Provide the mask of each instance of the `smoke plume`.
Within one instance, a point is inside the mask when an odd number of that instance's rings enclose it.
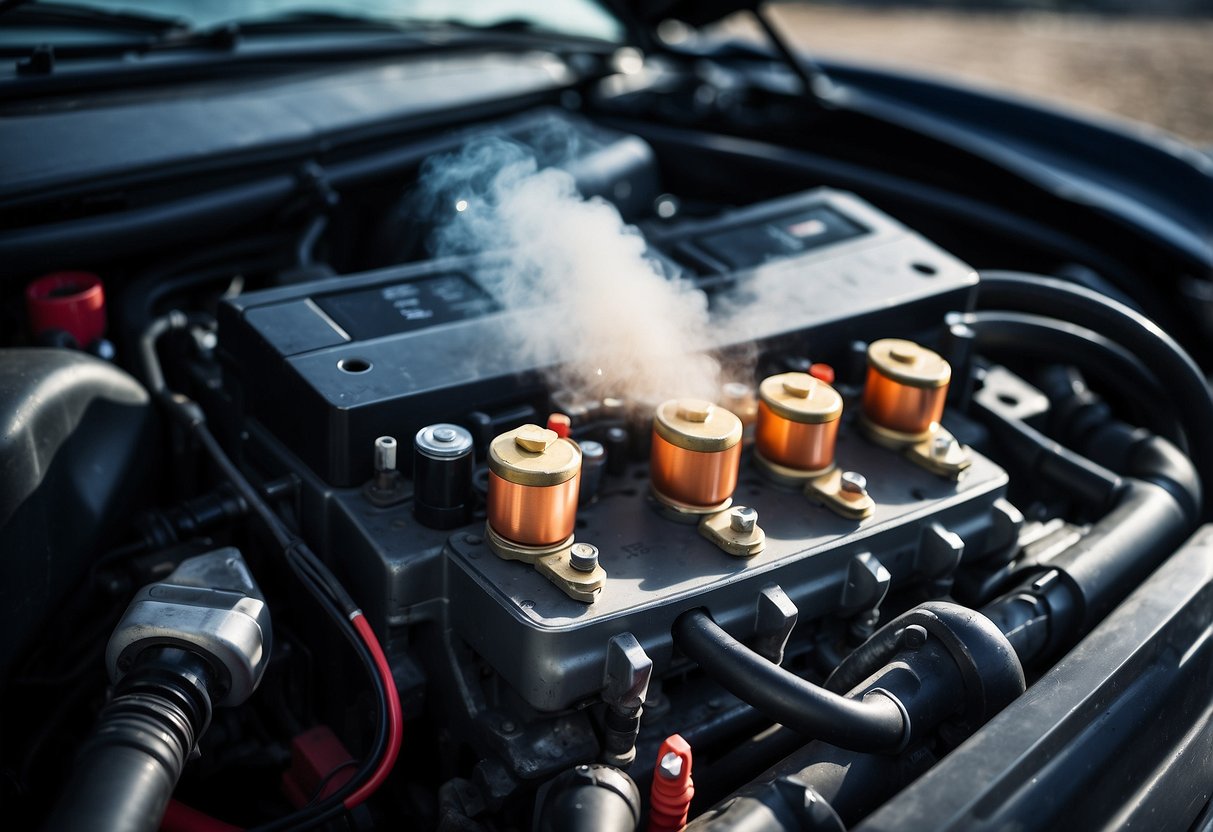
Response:
[[[721,384],[719,363],[709,354],[708,299],[688,281],[669,277],[645,255],[645,242],[638,231],[625,223],[615,207],[601,198],[582,198],[571,175],[557,167],[540,167],[532,149],[504,136],[475,138],[455,154],[431,158],[423,167],[419,184],[426,212],[439,223],[429,245],[436,256],[492,252],[501,258],[475,276],[508,308],[526,310],[527,325],[506,348],[517,350],[541,366],[552,366],[549,381],[553,387],[596,399],[616,395],[637,402],[654,402],[678,395],[716,400]],[[546,137],[547,150],[562,140],[571,151],[574,137]]]

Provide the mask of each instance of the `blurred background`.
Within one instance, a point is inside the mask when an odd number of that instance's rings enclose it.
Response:
[[[772,6],[773,15],[786,29],[795,44],[812,54],[900,68],[1046,100],[1103,117],[1123,117],[1158,127],[1200,146],[1213,145],[1213,0],[987,0],[978,3],[953,0],[840,0],[836,2],[787,2]],[[723,24],[747,36],[748,21],[739,16]]]

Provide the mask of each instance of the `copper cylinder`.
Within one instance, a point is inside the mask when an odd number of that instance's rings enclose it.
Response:
[[[490,470],[489,482],[488,520],[494,531],[508,540],[527,546],[548,546],[561,542],[573,534],[579,490],[579,475],[558,485],[544,487],[521,485],[507,481]]]
[[[801,472],[823,471],[833,466],[835,446],[843,405],[842,398],[830,385],[804,373],[791,372],[769,377],[760,384],[756,451],[767,461]]]
[[[581,453],[575,442],[558,437],[555,432],[532,425],[526,425],[496,437],[490,445],[487,505],[489,526],[502,538],[523,546],[544,547],[562,542],[573,534],[579,493]]]
[[[652,487],[658,495],[672,501],[694,507],[712,507],[730,498],[737,484],[741,451],[742,426],[738,417],[729,411],[704,400],[669,400],[658,407],[654,418],[650,472]]]
[[[924,436],[942,416],[951,374],[949,363],[936,353],[912,342],[899,339],[882,339],[871,344],[868,349],[868,370],[863,399],[864,414],[871,423],[880,428],[911,436]]]

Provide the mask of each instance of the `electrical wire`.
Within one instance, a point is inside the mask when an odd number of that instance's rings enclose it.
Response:
[[[181,313],[171,313],[152,322],[142,336],[140,357],[157,398],[194,436],[223,475],[229,481],[282,550],[287,566],[351,645],[368,674],[378,705],[377,729],[371,750],[354,776],[323,800],[256,828],[257,832],[310,829],[360,805],[382,785],[393,767],[402,745],[403,723],[399,697],[387,658],[363,613],[331,571],[320,561],[303,539],[296,535],[266,502],[218,442],[207,426],[205,414],[195,402],[166,388],[155,345],[162,334],[185,325]]]

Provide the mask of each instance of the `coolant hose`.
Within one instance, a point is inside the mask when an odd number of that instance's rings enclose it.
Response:
[[[909,726],[901,705],[888,694],[874,691],[861,699],[849,699],[815,685],[782,668],[746,647],[728,634],[703,610],[691,610],[678,617],[673,626],[674,644],[689,658],[695,661],[705,673],[724,688],[773,720],[803,734],[843,748],[869,752],[892,751],[901,747],[909,734]]]
[[[156,832],[170,798],[194,744],[210,720],[211,700],[208,691],[214,673],[204,659],[188,651],[170,647],[146,650],[137,667],[121,680],[110,703],[103,709],[92,734],[80,752],[73,773],[46,827],[49,832]]]
[[[1171,394],[1190,446],[1191,456],[1203,483],[1213,483],[1213,435],[1208,428],[1213,422],[1213,393],[1200,368],[1175,340],[1147,318],[1134,310],[1097,293],[1057,279],[1007,272],[982,272],[979,286],[978,305],[980,309],[1002,309],[1059,318],[1090,329],[1112,340],[1136,356]],[[1202,514],[1205,519],[1213,517],[1213,501],[1207,498]]]

